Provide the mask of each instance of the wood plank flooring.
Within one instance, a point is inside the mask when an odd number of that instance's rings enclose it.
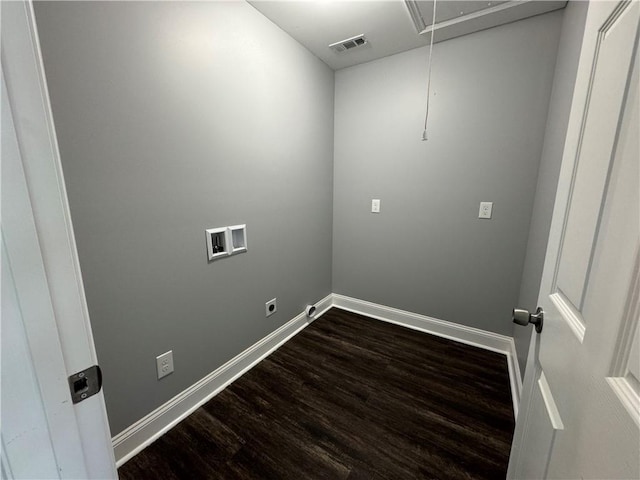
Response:
[[[138,479],[346,479],[350,480],[433,479],[504,479],[514,426],[506,360],[504,356],[336,309],[332,309],[150,446],[119,469],[120,480]]]

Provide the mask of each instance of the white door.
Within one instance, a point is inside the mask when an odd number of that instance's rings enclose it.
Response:
[[[523,396],[509,465],[508,478],[559,478],[640,479],[640,368],[638,323],[640,312],[640,186],[638,41],[640,2],[590,2],[580,58],[539,300],[544,312],[544,325],[541,334],[534,334],[527,366]]]
[[[0,2],[2,65],[1,195],[2,203],[1,247],[2,263],[1,349],[2,353],[0,426],[1,430],[1,478],[51,479],[56,478],[117,478],[113,452],[102,391],[77,404],[73,404],[67,377],[97,363],[82,284],[40,54],[31,2],[14,2]]]

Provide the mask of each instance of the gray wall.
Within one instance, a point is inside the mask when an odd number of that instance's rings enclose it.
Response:
[[[105,374],[105,395],[113,435],[130,425],[301,312],[307,302],[315,302],[331,292],[331,259],[334,72],[245,2],[225,3],[138,3],[37,3],[37,20],[98,357]],[[248,223],[248,253],[207,263],[204,228],[237,224]],[[160,381],[156,380],[155,356],[173,348],[176,372]],[[277,296],[279,312],[265,320],[264,302]]]
[[[426,94],[427,48],[421,48],[336,72],[335,104],[333,292],[507,335],[513,334],[510,314],[518,299],[526,248],[562,16],[561,10],[434,45],[429,141],[421,142]],[[494,201],[493,220],[478,220],[479,201]],[[382,199],[381,214],[370,214],[370,199]]]
[[[536,191],[518,303],[523,308],[535,310],[538,300],[539,290],[547,244],[557,184],[563,152],[571,104],[587,10],[589,2],[571,1],[565,9],[547,121],[543,148],[538,175]],[[514,325],[513,332],[519,364],[523,377],[533,328],[524,328]]]

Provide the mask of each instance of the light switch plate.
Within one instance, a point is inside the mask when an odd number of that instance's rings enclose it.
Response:
[[[480,205],[478,218],[485,219],[490,219],[492,216],[492,212],[493,202],[481,202]]]
[[[371,206],[371,212],[374,213],[380,213],[380,209],[381,201],[380,199],[372,199]]]
[[[156,357],[157,368],[158,380],[174,372],[174,367],[172,351],[171,350],[161,355]]]

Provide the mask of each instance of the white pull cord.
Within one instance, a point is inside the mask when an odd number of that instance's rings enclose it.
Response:
[[[438,0],[433,0],[433,15],[432,19],[430,45],[429,51],[428,70],[427,94],[426,109],[424,124],[424,128],[422,136],[422,140],[424,141],[428,140],[427,135],[427,124],[429,112],[430,90],[431,77],[432,63],[432,58],[433,40],[435,31],[436,15],[436,1]]]

